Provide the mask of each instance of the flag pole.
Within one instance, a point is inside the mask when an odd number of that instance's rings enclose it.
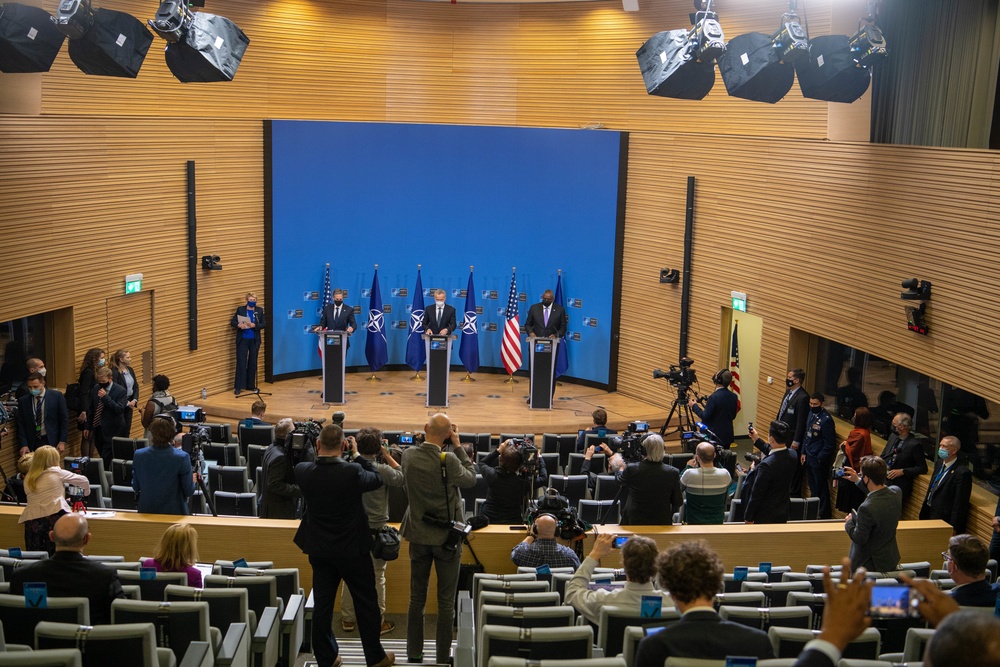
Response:
[[[465,377],[461,379],[461,382],[476,382],[477,380],[471,376],[471,374],[467,369],[467,373]],[[474,271],[474,266],[470,264],[470,274]]]
[[[504,383],[511,385],[511,392],[512,394],[514,389],[513,385],[518,383],[518,380],[514,379],[513,373],[511,371],[508,378]],[[512,274],[516,274],[516,266],[512,268]],[[520,339],[518,335],[519,341]]]
[[[414,375],[410,379],[410,381],[422,381],[426,379],[420,375],[420,368],[416,369]],[[418,275],[422,265],[418,263]]]
[[[377,377],[376,373],[373,371],[371,376],[366,379],[366,381],[371,382],[381,382],[381,378]],[[378,265],[377,263],[374,265],[375,269],[376,274],[378,270]]]

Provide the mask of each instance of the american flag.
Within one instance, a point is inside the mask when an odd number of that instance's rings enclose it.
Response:
[[[732,380],[730,386],[731,390],[736,394],[738,399],[737,404],[738,412],[741,408],[740,393],[741,393],[739,367],[738,333],[738,322],[734,324],[731,344],[730,365],[729,369],[732,375]]]
[[[332,303],[332,296],[330,278],[330,264],[326,262],[325,269],[325,273],[323,293],[320,307],[321,311],[328,305]],[[318,345],[320,357],[322,358],[324,346],[323,347],[324,337],[322,336],[318,336]]]
[[[505,317],[506,321],[504,328],[501,351],[502,360],[505,368],[510,376],[521,367],[522,359],[518,303],[518,297],[516,289],[516,274],[512,274],[509,295]]]

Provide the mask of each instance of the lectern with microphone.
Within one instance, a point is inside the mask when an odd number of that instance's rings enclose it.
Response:
[[[559,339],[553,338],[530,338],[529,342],[531,366],[530,391],[530,397],[529,404],[531,409],[551,409],[553,389],[555,378],[555,368]]]
[[[320,337],[323,353],[323,403],[345,404],[345,390],[344,385],[346,354],[350,335],[347,331],[321,330],[316,332]]]
[[[448,407],[449,391],[450,357],[451,353],[453,336],[446,335],[424,334],[427,364],[427,376],[426,407]]]

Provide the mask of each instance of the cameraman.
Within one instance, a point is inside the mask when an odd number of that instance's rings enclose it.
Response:
[[[672,525],[674,513],[679,510],[683,502],[679,470],[663,462],[664,446],[662,437],[656,434],[649,434],[641,442],[645,452],[644,460],[626,465],[620,453],[614,453],[608,464],[615,472],[616,479],[629,490],[628,498],[622,512],[622,525]]]
[[[728,388],[732,382],[732,373],[723,368],[711,377],[716,390],[708,397],[704,410],[695,398],[689,399],[689,406],[703,421],[708,430],[712,431],[718,438],[720,443],[724,448],[729,449],[735,440],[733,422],[737,415],[739,398]]]
[[[258,483],[261,487],[259,516],[263,518],[276,519],[296,519],[302,491],[294,481],[294,456],[291,450],[291,434],[295,429],[292,418],[284,418],[279,421],[275,428],[275,441],[266,448],[262,460],[262,469]],[[301,460],[312,460],[311,456]]]
[[[516,566],[537,567],[548,564],[551,568],[560,567],[580,568],[580,560],[576,553],[568,547],[558,544],[555,538],[558,525],[557,519],[551,514],[544,513],[538,515],[525,539],[512,549],[511,558]]]
[[[194,494],[194,478],[190,456],[182,450],[172,446],[178,432],[173,418],[165,414],[155,416],[148,427],[153,437],[152,445],[138,450],[134,453],[132,486],[138,497],[137,510],[141,513],[152,513],[185,515],[190,514],[188,499]]]
[[[522,524],[524,517],[524,510],[535,489],[545,486],[548,477],[544,462],[536,453],[534,459],[537,463],[537,472],[533,476],[522,470],[524,459],[522,452],[522,446],[509,439],[484,458],[478,468],[487,485],[487,495],[480,514],[494,524]]]

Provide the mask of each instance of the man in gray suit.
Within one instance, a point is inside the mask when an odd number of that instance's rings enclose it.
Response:
[[[453,428],[447,414],[437,413],[431,417],[425,427],[425,440],[421,445],[405,450],[402,459],[403,475],[408,498],[408,506],[401,523],[401,535],[410,542],[411,578],[407,626],[407,654],[409,663],[420,663],[423,659],[424,629],[424,612],[431,568],[434,564],[437,576],[438,610],[436,644],[436,664],[449,663],[454,617],[454,607],[461,560],[461,535],[448,524],[463,521],[460,488],[470,488],[477,482],[474,467],[463,447],[456,447],[453,452],[442,452],[442,446],[452,438]]]
[[[884,460],[874,455],[862,458],[860,476],[848,466],[844,468],[844,477],[857,484],[867,492],[867,496],[856,512],[845,517],[845,529],[852,541],[850,556],[852,572],[861,567],[871,571],[884,572],[898,569],[900,554],[896,540],[896,532],[902,509],[902,494],[899,487],[886,487],[887,466]]]

